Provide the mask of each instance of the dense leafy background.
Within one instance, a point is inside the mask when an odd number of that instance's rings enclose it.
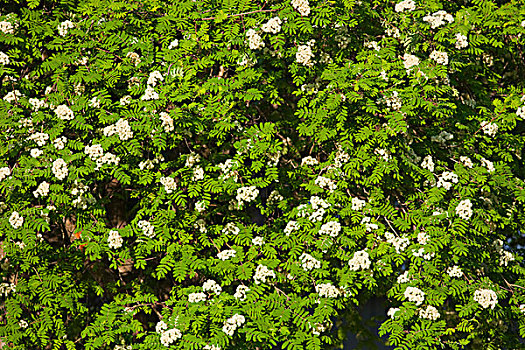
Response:
[[[355,1],[261,1],[239,0],[155,1],[30,1],[1,1],[0,26],[0,132],[0,237],[1,241],[0,339],[12,349],[164,349],[161,339],[175,349],[327,349],[340,347],[348,333],[360,334],[361,347],[378,340],[398,349],[433,348],[521,348],[525,334],[525,285],[523,260],[525,183],[525,85],[525,8],[522,1]],[[381,318],[380,335],[371,334],[356,308],[373,298],[385,298],[392,309]],[[189,302],[209,279],[218,282],[221,292],[205,291],[204,301]],[[492,308],[477,301],[476,291],[491,290],[498,298]],[[223,328],[235,313],[245,318],[230,336]],[[425,294],[421,305],[406,294],[415,287]],[[277,16],[280,24],[270,33],[262,27]],[[68,169],[62,180],[56,159],[63,159]],[[438,312],[438,318],[424,317],[430,305]],[[244,299],[237,294],[239,284],[248,287]],[[228,260],[218,258],[228,250],[236,251]],[[270,270],[261,282],[261,265]],[[453,265],[462,270],[454,278]],[[154,231],[142,228],[147,220]],[[470,201],[463,213],[457,208]]]

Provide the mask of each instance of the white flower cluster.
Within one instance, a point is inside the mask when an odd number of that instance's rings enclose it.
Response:
[[[58,118],[64,120],[70,120],[74,119],[74,115],[73,112],[68,106],[64,105],[60,105],[56,107],[54,111]]]
[[[362,200],[356,197],[353,197],[351,201],[352,204],[351,209],[356,211],[360,211],[361,210],[365,207],[366,203],[366,201],[364,200]]]
[[[404,65],[405,69],[410,69],[411,67],[419,65],[420,61],[418,57],[417,56],[405,53],[403,57]]]
[[[238,187],[237,192],[236,199],[240,206],[241,206],[246,202],[250,202],[256,199],[259,194],[259,190],[254,186],[247,186],[239,188]]]
[[[101,107],[100,106],[100,102],[101,102],[99,98],[95,96],[95,97],[92,98],[89,102],[90,107],[97,108]]]
[[[203,292],[195,292],[197,293],[192,293],[188,295],[188,302],[191,303],[196,303],[206,301],[207,295]]]
[[[57,150],[61,150],[64,149],[67,142],[67,138],[63,136],[58,138],[53,141],[53,145]]]
[[[438,179],[436,186],[445,188],[447,191],[451,188],[453,183],[457,184],[459,180],[458,177],[455,173],[446,171],[441,174],[441,175]]]
[[[0,65],[8,65],[10,62],[9,56],[3,52],[1,50],[0,53]]]
[[[449,133],[448,132],[443,130],[440,134],[431,137],[432,142],[438,142],[443,144],[453,139],[453,134]]]
[[[157,165],[159,162],[163,162],[165,160],[163,156],[161,155],[152,160],[148,159],[147,159],[139,163],[139,169],[142,170],[146,169],[150,170],[154,168],[156,163]]]
[[[316,291],[319,295],[320,297],[337,298],[341,293],[341,291],[330,283],[323,283],[315,286]]]
[[[30,150],[30,153],[31,157],[36,158],[37,158],[43,154],[43,151],[37,148],[34,148]]]
[[[154,227],[149,221],[144,220],[140,220],[137,224],[138,228],[141,229],[144,235],[149,238],[153,238],[155,236]]]
[[[110,230],[108,236],[108,247],[111,249],[117,249],[121,247],[123,243],[123,239],[122,238],[117,230]]]
[[[225,226],[222,230],[223,233],[227,235],[230,234],[237,235],[240,233],[240,229],[233,223],[231,222],[225,225]]]
[[[16,292],[16,285],[12,283],[2,282],[4,283],[0,283],[0,295],[7,297],[8,294]]]
[[[472,204],[470,200],[469,199],[465,199],[459,203],[455,210],[456,214],[457,215],[461,218],[465,220],[469,220],[473,213],[472,208]]]
[[[254,276],[254,280],[256,284],[265,283],[267,278],[274,278],[276,277],[275,272],[269,269],[266,266],[259,264],[257,268]]]
[[[61,180],[65,179],[68,175],[68,170],[66,162],[61,158],[57,158],[53,163],[52,166],[52,171],[56,178],[60,180]]]
[[[388,316],[392,319],[394,319],[395,316],[398,311],[399,313],[400,309],[398,308],[389,308],[388,313],[387,311],[387,316]]]
[[[222,174],[219,178],[219,179],[224,180],[232,177],[236,183],[238,179],[238,177],[234,168],[237,168],[239,165],[238,161],[232,159],[228,159],[223,163],[218,164],[218,165],[221,170]]]
[[[311,39],[307,44],[303,45],[299,45],[296,54],[296,62],[300,64],[302,64],[309,67],[312,67],[315,62],[311,60],[314,55],[312,49],[312,47],[315,42],[315,40]]]
[[[18,25],[15,21],[15,25],[8,21],[0,21],[0,31],[4,33],[5,34],[14,34],[16,27],[18,27]]]
[[[161,343],[165,346],[168,347],[174,342],[178,339],[182,337],[182,333],[179,329],[175,328],[168,330],[162,332],[160,338]]]
[[[499,265],[502,266],[508,266],[508,263],[515,260],[515,259],[512,253],[505,250],[504,249],[503,245],[503,241],[499,239],[498,239],[494,242],[494,246],[496,250],[496,251],[499,255]]]
[[[430,260],[435,257],[435,253],[433,252],[425,253],[425,248],[421,247],[423,248],[419,248],[419,250],[412,250],[412,253],[414,257],[418,257],[422,258],[426,260]]]
[[[133,132],[129,123],[127,120],[121,118],[114,124],[108,126],[103,129],[103,132],[104,136],[108,137],[114,135],[114,134],[118,134],[120,140],[124,141],[127,140],[131,139],[133,136]]]
[[[396,237],[395,235],[390,232],[386,232],[385,235],[387,242],[393,245],[398,255],[400,252],[405,250],[410,243],[410,242],[408,238],[404,236],[400,237]]]
[[[336,154],[334,158],[334,165],[339,168],[344,164],[342,163],[347,163],[350,159],[350,158],[349,154],[340,149],[336,152]]]
[[[305,253],[304,253],[298,258],[300,259],[302,268],[306,271],[309,271],[313,269],[317,269],[321,267],[321,262],[319,261],[309,254]]]
[[[288,236],[294,231],[296,231],[300,229],[300,225],[295,221],[292,220],[288,222],[287,225],[284,230],[284,233]]]
[[[195,210],[200,213],[204,212],[206,209],[206,202],[203,200],[199,201],[198,200],[195,204]]]
[[[239,285],[236,290],[234,297],[242,301],[244,301],[246,297],[246,293],[251,289],[244,285]]]
[[[78,196],[72,201],[72,205],[78,208],[80,208],[84,210],[88,208],[88,204],[93,204],[96,202],[95,198],[91,197],[85,197],[84,194],[85,193],[89,191],[89,187],[75,180],[73,185],[71,191],[72,196]]]
[[[439,27],[448,23],[453,23],[454,19],[452,15],[447,13],[446,11],[442,10],[438,11],[433,14],[429,14],[422,18],[424,19],[422,20],[430,24],[432,29],[438,28]]]
[[[497,294],[492,290],[488,289],[480,289],[475,291],[473,299],[479,303],[483,308],[486,308],[491,307],[491,309],[495,309],[495,306],[498,302]]]
[[[516,110],[516,114],[519,118],[520,117],[525,120],[525,105],[523,106],[518,107],[517,112]]]
[[[425,294],[423,291],[416,287],[412,287],[411,286],[407,287],[404,293],[404,297],[410,301],[411,302],[415,302],[417,306],[422,304],[424,300]]]
[[[173,120],[169,114],[165,112],[160,112],[159,114],[161,122],[162,122],[162,127],[163,127],[165,132],[168,133],[174,130],[174,127]]]
[[[421,167],[428,170],[432,172],[434,171],[435,164],[434,163],[431,155],[427,155],[423,160],[422,164],[421,162]]]
[[[470,158],[465,156],[461,156],[460,158],[460,162],[466,167],[471,168],[473,167],[473,164]]]
[[[125,106],[130,104],[132,100],[132,97],[130,95],[126,95],[122,97],[119,102],[121,106]]]
[[[5,95],[3,99],[7,102],[9,103],[13,103],[14,102],[21,97],[22,97],[22,95],[19,90],[14,90]]]
[[[451,277],[453,278],[456,277],[458,278],[463,276],[463,273],[460,267],[455,265],[456,266],[448,267],[447,270],[447,274]]]
[[[216,345],[205,345],[203,349],[204,350],[221,350],[220,346]]]
[[[458,49],[466,48],[468,45],[468,43],[467,36],[464,35],[460,33],[457,33],[456,36],[456,42],[455,47]]]
[[[177,186],[174,178],[170,177],[161,177],[159,180],[162,185],[163,185],[166,192],[166,193],[170,194],[174,191],[176,190]]]
[[[371,232],[372,230],[376,230],[380,227],[377,224],[371,223],[371,218],[366,216],[363,218],[360,223],[363,225],[365,225],[366,229],[367,232]]]
[[[386,162],[390,161],[392,158],[392,157],[388,152],[387,150],[380,148],[376,148],[378,149],[375,149],[374,153],[379,156]],[[393,107],[394,109],[394,106]]]
[[[406,271],[405,272],[397,277],[397,283],[399,284],[408,283],[410,281],[409,277],[409,273],[410,272]]]
[[[315,181],[315,184],[320,187],[324,189],[328,189],[331,194],[336,188],[337,190],[337,186],[334,180],[331,179],[323,176],[318,176]]]
[[[4,180],[7,177],[11,175],[11,172],[9,167],[4,167],[0,168],[0,181]]]
[[[498,130],[498,126],[497,124],[485,121],[481,121],[480,125],[484,133],[491,137],[494,137],[496,134]]]
[[[37,98],[31,98],[27,101],[33,106],[33,111],[37,111],[41,108],[50,106],[43,100],[41,100]]]
[[[233,316],[225,321],[222,329],[224,333],[225,333],[230,336],[233,336],[234,333],[237,328],[241,326],[245,323],[245,317],[239,314],[234,314]]]
[[[322,225],[319,231],[319,235],[328,235],[332,237],[337,237],[341,230],[341,226],[339,222],[334,221],[330,221]]]
[[[490,172],[490,173],[495,171],[494,165],[493,162],[484,158],[481,158],[481,165],[487,168],[487,171]]]
[[[282,200],[283,202],[284,198],[277,190],[273,190],[270,194],[267,200],[267,205],[278,205]]]
[[[58,25],[58,29],[59,35],[63,36],[67,35],[68,31],[68,29],[70,29],[74,28],[74,23],[69,20],[67,20],[62,22]]]
[[[402,12],[411,11],[415,10],[415,4],[414,0],[403,0],[395,5],[395,11],[398,12]]]
[[[24,320],[20,320],[18,324],[19,324],[19,327],[23,328],[27,328],[29,326],[28,322]]]
[[[48,196],[50,185],[48,182],[44,181],[43,182],[42,181],[34,192],[33,190],[33,194],[35,198]]]
[[[252,238],[252,244],[255,245],[260,246],[264,245],[265,242],[263,237],[259,236]]]
[[[217,258],[224,261],[236,256],[236,251],[234,250],[226,250],[222,251],[217,254]]]
[[[419,317],[427,319],[434,321],[438,319],[440,317],[440,313],[438,311],[434,306],[428,305],[426,309],[419,309]]]
[[[256,50],[264,47],[266,45],[265,44],[261,36],[253,29],[249,29],[246,33],[249,48],[252,50]]]
[[[222,289],[220,285],[216,282],[213,280],[207,280],[203,285],[202,287],[204,292],[209,291],[210,291],[216,294],[216,295],[220,295],[222,291]]]
[[[281,20],[278,16],[272,18],[266,23],[261,26],[262,31],[268,33],[276,34],[280,32],[281,28],[282,21]]]
[[[146,101],[159,99],[159,94],[154,90],[153,86],[149,85],[148,84],[144,92],[144,95],[141,96],[141,100]]]
[[[365,270],[369,268],[370,268],[371,262],[369,258],[369,254],[364,250],[362,250],[354,253],[353,257],[349,262],[349,266],[351,271]]]
[[[15,229],[19,229],[23,225],[24,221],[24,219],[17,211],[13,211],[9,218],[9,222],[11,226]]]
[[[315,323],[312,330],[312,334],[315,335],[319,335],[327,330],[331,328],[332,325],[329,321],[327,324],[319,323]]]
[[[156,86],[157,82],[159,81],[163,81],[164,79],[162,75],[158,70],[151,72],[149,76],[147,81],[147,85]]]
[[[198,166],[196,166],[193,172],[192,181],[198,181],[204,179],[204,170],[202,167]]]
[[[418,234],[417,239],[419,244],[424,245],[428,243],[428,238],[429,240],[428,234],[427,236],[426,232],[420,231]]]
[[[136,67],[141,61],[139,54],[138,54],[134,52],[129,52],[126,54],[126,58],[129,58],[131,62],[135,64]]]
[[[302,16],[307,16],[309,15],[311,10],[309,5],[309,1],[307,0],[291,0],[291,4],[301,15]]]
[[[430,55],[429,58],[433,60],[438,64],[447,65],[449,61],[448,55],[446,52],[434,50]]]
[[[120,158],[113,154],[109,152],[105,153],[101,145],[102,144],[97,144],[90,146],[86,146],[84,151],[86,155],[88,155],[91,160],[95,161],[97,165],[96,170],[100,168],[105,164],[113,164],[118,165],[120,161]]]
[[[45,145],[47,140],[49,139],[49,135],[46,133],[37,132],[28,137],[28,138],[26,139],[35,141],[38,146],[40,146],[40,147]]]

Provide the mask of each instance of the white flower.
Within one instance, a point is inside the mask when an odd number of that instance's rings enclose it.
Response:
[[[233,336],[234,333],[237,328],[241,326],[245,323],[245,317],[239,314],[234,314],[233,316],[225,321],[222,329],[224,333],[225,333],[230,336]]]
[[[397,283],[399,284],[408,283],[410,281],[409,278],[409,273],[410,272],[406,271],[405,272],[397,277]]]
[[[54,111],[59,119],[66,120],[70,120],[74,119],[74,115],[73,112],[68,106],[64,105],[60,105],[56,107]]]
[[[9,167],[4,167],[0,168],[0,181],[4,180],[6,177],[11,175],[11,171]]]
[[[276,17],[271,18],[268,22],[262,25],[261,28],[263,32],[277,34],[281,29],[281,24],[282,22],[280,18],[276,16]]]
[[[405,236],[401,237],[397,237],[393,234],[389,232],[386,232],[385,235],[387,242],[393,245],[398,255],[400,252],[405,250],[406,248],[410,243],[409,239]]]
[[[138,228],[142,230],[144,235],[149,238],[153,238],[155,236],[154,227],[149,221],[144,220],[140,220],[137,224]]]
[[[456,277],[460,278],[459,277],[463,276],[463,272],[462,272],[461,268],[455,265],[456,266],[454,266],[447,268],[447,274],[451,277],[453,278]]]
[[[314,55],[312,51],[311,44],[308,44],[304,45],[299,45],[296,54],[296,62],[303,65],[311,67],[314,63],[315,62],[311,60]]]
[[[415,2],[412,0],[403,0],[395,5],[395,11],[398,12],[402,12],[411,11],[415,10]]]
[[[253,277],[256,284],[265,283],[267,278],[272,277],[270,278],[274,278],[276,277],[275,272],[269,269],[266,266],[259,264],[256,270],[254,277]]]
[[[167,133],[173,131],[174,129],[173,119],[171,117],[168,113],[164,112],[160,112],[159,115],[162,122],[162,127],[163,127],[165,132]]]
[[[206,301],[207,296],[205,293],[201,292],[195,292],[197,293],[192,293],[188,295],[188,301],[191,303],[196,303]]]
[[[246,297],[246,292],[250,291],[250,287],[249,289],[248,287],[243,285],[239,285],[236,290],[234,297],[242,301],[244,301]]]
[[[471,168],[473,167],[473,164],[470,158],[465,156],[461,156],[460,158],[460,162],[466,167]]]
[[[217,254],[217,258],[224,261],[229,259],[229,258],[237,256],[236,255],[236,251],[234,250],[225,250],[223,251],[222,251]]]
[[[39,184],[39,185],[35,191],[33,191],[33,194],[35,198],[48,196],[50,185],[48,182],[44,181],[43,182]]]
[[[487,168],[487,171],[490,173],[495,171],[495,169],[492,161],[488,160],[484,158],[481,158],[481,165]]]
[[[497,294],[492,290],[488,289],[480,289],[475,291],[473,300],[476,301],[484,308],[492,307],[490,308],[492,309],[496,308],[495,307],[495,306],[498,302]]]
[[[28,137],[28,140],[31,140],[35,141],[36,144],[41,147],[45,145],[47,140],[49,139],[49,135],[45,133],[37,132]]]
[[[259,49],[265,46],[265,44],[261,36],[257,34],[257,32],[253,29],[249,29],[246,33],[247,38],[248,40],[248,44],[250,49],[253,50]]]
[[[339,289],[331,284],[332,283],[323,283],[315,286],[316,291],[319,295],[321,297],[335,298],[339,296],[341,293]]]
[[[365,206],[366,205],[366,201],[364,200],[362,200],[356,197],[353,197],[351,203],[352,201],[352,205],[351,209],[357,211],[358,211],[362,210]]]
[[[161,342],[164,346],[168,347],[174,342],[178,339],[182,337],[182,334],[180,330],[176,328],[175,328],[162,332],[160,338]]]
[[[137,53],[133,52],[129,52],[126,54],[126,58],[130,58],[130,61],[135,64],[136,67],[141,61],[140,57]]]
[[[307,16],[309,15],[311,10],[309,5],[309,1],[307,0],[291,0],[291,4],[301,15],[302,16]]]
[[[299,224],[295,221],[294,222],[293,220],[288,222],[286,227],[285,227],[284,231],[287,237],[288,236],[289,236],[291,232],[299,230],[300,228]]]
[[[97,108],[101,107],[100,106],[100,99],[96,96],[92,98],[89,102],[90,107]]]
[[[123,242],[123,240],[118,231],[114,230],[110,230],[108,236],[108,247],[111,249],[117,249],[121,247]]]
[[[154,71],[150,73],[150,74],[147,81],[147,84],[155,87],[158,81],[163,81],[164,79],[162,75],[159,71]]]
[[[22,95],[19,90],[14,90],[5,95],[3,99],[7,102],[9,103],[13,103],[14,102],[22,97]]]
[[[523,118],[521,119],[525,119],[525,106],[521,106],[520,108],[519,106],[516,112],[516,114],[517,116]]]
[[[0,21],[0,31],[4,33],[5,34],[14,34],[14,30],[15,28],[11,22],[7,21]]]
[[[176,39],[175,39],[169,44],[168,49],[171,50],[178,46],[179,45],[179,41]]]
[[[459,180],[458,176],[455,173],[446,171],[441,174],[441,175],[438,179],[437,184],[436,182],[436,187],[442,187],[448,190],[452,187],[452,183],[457,184]]]
[[[1,50],[0,53],[0,65],[8,65],[10,62],[9,56],[3,52]]]
[[[204,292],[208,291],[212,291],[213,292],[217,295],[220,295],[222,291],[222,289],[220,285],[213,280],[206,280],[208,281],[204,282],[203,287],[202,286]]]
[[[170,194],[174,191],[176,190],[177,186],[174,178],[170,177],[161,177],[159,180],[162,185],[163,185],[166,192],[166,193]]]
[[[444,65],[447,65],[449,61],[448,54],[445,52],[435,50],[430,54],[429,58],[434,60],[436,63]]]
[[[422,304],[423,300],[424,302],[425,293],[417,287],[413,287],[409,286],[410,287],[407,287],[404,293],[404,297],[410,301],[411,302],[415,302],[417,306],[418,305]]]
[[[457,33],[456,36],[456,42],[455,47],[458,49],[466,48],[468,45],[468,43],[467,36],[464,35],[460,33]]]
[[[400,309],[398,308],[390,308],[387,313],[387,317],[388,316],[392,319],[394,319],[395,316],[398,311],[400,311]]]
[[[53,163],[52,166],[52,171],[56,178],[60,180],[61,180],[65,179],[68,175],[68,170],[66,162],[61,158],[57,158]]]
[[[198,181],[204,179],[204,169],[199,166],[198,166],[194,168],[193,174],[192,181]]]
[[[484,133],[491,137],[494,137],[496,134],[498,130],[498,126],[497,124],[485,121],[481,121],[480,125]]]
[[[259,190],[254,186],[247,186],[239,188],[238,187],[237,192],[236,199],[242,207],[243,202],[250,202],[256,199],[259,193]]]
[[[410,69],[411,67],[419,65],[420,61],[418,57],[410,54],[405,53],[403,57],[404,65],[405,69]]]
[[[121,106],[125,106],[130,104],[132,100],[132,97],[129,95],[125,95],[127,96],[123,96],[120,100],[120,102],[119,102]]]
[[[150,84],[146,88],[143,96],[141,96],[141,100],[146,101],[159,99],[159,95]]]
[[[329,235],[332,237],[337,237],[339,233],[341,230],[341,226],[339,222],[334,221],[330,221],[322,225],[318,233],[321,235]]]
[[[261,246],[264,245],[265,242],[263,237],[259,236],[252,238],[252,244],[255,245]]]
[[[465,199],[459,203],[455,210],[457,215],[461,218],[465,220],[469,220],[473,213],[472,208],[472,204],[470,200],[469,199]]]
[[[440,314],[436,308],[432,306],[428,305],[426,309],[419,309],[419,316],[422,318],[428,319],[433,321],[437,320],[440,316]]]
[[[421,162],[421,167],[430,171],[433,172],[435,164],[434,163],[431,155],[427,155],[423,160],[422,164]]]
[[[354,253],[353,257],[349,262],[349,264],[350,270],[354,271],[363,270],[370,268],[371,262],[369,259],[369,255],[365,250],[361,250]]]
[[[44,153],[43,152],[43,151],[37,148],[34,148],[30,150],[30,153],[31,157],[36,158],[37,158]]]
[[[23,225],[24,221],[24,219],[17,211],[13,211],[10,217],[9,218],[9,222],[11,226],[15,229],[19,229]]]
[[[28,325],[27,321],[23,320],[20,320],[18,324],[19,324],[19,327],[23,328],[27,328],[28,326]]]
[[[63,36],[67,35],[68,31],[68,29],[74,28],[74,23],[68,20],[62,22],[58,25],[58,29],[59,35]]]
[[[156,325],[155,330],[156,328],[156,333],[158,333],[160,334],[168,328],[168,326],[165,322],[161,320]]]
[[[317,269],[321,267],[321,262],[309,254],[305,253],[304,253],[298,258],[300,259],[302,268],[306,271],[309,271],[313,269]]]
[[[226,224],[222,231],[225,234],[232,234],[237,235],[240,233],[240,229],[233,223],[229,222],[231,223]]]
[[[450,23],[454,22],[454,20],[453,16],[442,10],[440,10],[431,15],[430,14],[423,17],[423,21],[424,21],[430,24],[432,29],[434,29],[438,27],[446,24],[446,22]]]
[[[324,189],[328,189],[331,192],[338,188],[337,187],[336,183],[333,180],[326,177],[320,176],[318,176],[315,181],[315,184]]]
[[[417,237],[418,243],[423,245],[427,244],[428,240],[428,236],[425,232],[421,231],[420,230]]]

